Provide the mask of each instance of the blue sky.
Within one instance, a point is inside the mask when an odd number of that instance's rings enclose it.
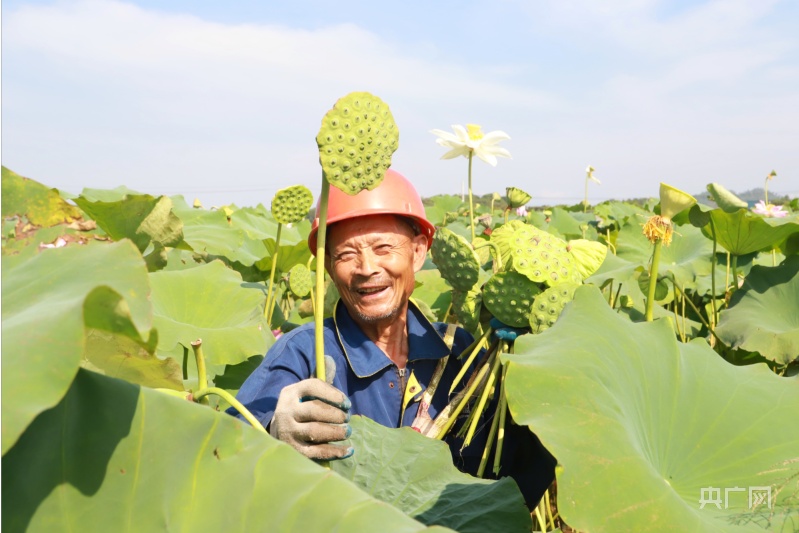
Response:
[[[356,90],[371,91],[389,103],[400,130],[400,146],[392,165],[411,179],[423,195],[460,191],[467,172],[466,159],[439,160],[445,151],[428,131],[471,122],[511,136],[503,145],[514,155],[493,167],[477,161],[473,172],[476,193],[503,192],[506,186],[518,186],[533,194],[534,203],[571,203],[581,200],[586,166],[593,165],[602,185],[591,184],[591,199],[655,196],[660,181],[697,193],[712,181],[740,191],[760,186],[772,168],[779,173],[770,190],[799,194],[799,2],[762,0],[679,1],[607,0],[339,2],[191,1],[4,1],[2,5],[2,163],[15,171],[67,191],[122,185],[151,194],[183,194],[207,204],[267,205],[277,189],[302,182],[317,192],[321,175],[314,139],[323,115],[339,97]]]

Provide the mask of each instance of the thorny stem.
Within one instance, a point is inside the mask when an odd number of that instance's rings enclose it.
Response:
[[[207,374],[205,361],[202,349],[202,339],[198,339],[191,342],[191,345],[194,353],[198,374],[198,388],[203,391],[207,386]],[[195,400],[199,402],[200,397],[195,394]],[[207,398],[205,401],[199,403],[208,404]]]
[[[646,313],[645,317],[647,322],[651,322],[653,319],[653,313],[658,271],[659,268],[660,252],[662,245],[662,240],[659,239],[655,241],[652,262],[650,269],[648,296],[646,304]]]
[[[317,261],[316,280],[316,300],[317,304],[314,310],[315,332],[315,351],[316,377],[322,381],[326,381],[324,358],[324,339],[323,326],[324,298],[325,250],[327,223],[328,204],[330,184],[323,174],[322,183],[322,189],[319,203],[317,243],[316,257]]]
[[[275,249],[272,260],[266,305],[264,310],[267,321],[271,326],[271,320],[274,303],[272,299],[274,295],[274,283],[275,273],[277,266],[278,259],[280,238],[281,236],[282,224],[278,222],[275,244]]]
[[[474,221],[475,217],[473,201],[472,182],[472,172],[473,150],[470,150],[469,154],[468,163],[468,185],[470,217],[471,241],[474,242],[475,238],[475,226]]]
[[[256,429],[266,434],[266,431],[262,424],[255,418],[250,411],[226,390],[215,387],[202,388],[201,390],[194,395],[195,400],[204,399],[207,403],[207,396],[213,394],[218,395],[230,404],[234,408]]]

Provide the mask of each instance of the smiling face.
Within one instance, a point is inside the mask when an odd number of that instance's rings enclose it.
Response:
[[[406,312],[408,299],[414,288],[414,275],[423,265],[427,249],[425,235],[414,235],[409,225],[394,215],[374,215],[345,220],[334,224],[328,231],[328,245],[329,253],[326,257],[326,268],[337,288],[344,304],[355,321],[364,328],[391,324]]]

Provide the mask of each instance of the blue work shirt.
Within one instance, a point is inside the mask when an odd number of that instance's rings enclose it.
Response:
[[[458,357],[474,340],[463,328],[457,328],[451,352],[443,338],[448,325],[441,323],[430,323],[411,300],[407,310],[408,357],[404,380],[400,375],[400,370],[379,347],[367,337],[352,318],[344,305],[338,301],[332,318],[324,320],[324,336],[325,354],[332,357],[337,367],[332,384],[351,400],[351,414],[363,415],[387,427],[411,426],[416,416],[420,399],[441,359],[451,354],[428,411],[432,419],[450,402],[449,390],[463,363]],[[286,386],[316,375],[314,323],[308,323],[282,335],[270,349],[259,366],[246,380],[236,398],[266,427],[271,422],[280,392]],[[516,479],[529,505],[535,505],[554,477],[554,460],[527,428],[507,427],[502,468]],[[487,422],[483,423],[469,446],[461,451],[462,441],[451,434],[446,440],[450,446],[455,465],[463,471],[474,474],[480,461],[495,407],[491,406],[486,411]],[[403,410],[403,382],[407,382],[412,372],[421,390],[411,391],[413,399]],[[455,388],[453,395],[464,387],[471,373],[470,368]]]

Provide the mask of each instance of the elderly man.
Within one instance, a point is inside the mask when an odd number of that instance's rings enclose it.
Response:
[[[431,324],[411,300],[415,274],[422,268],[435,229],[426,218],[420,197],[409,181],[391,169],[377,188],[351,197],[332,187],[330,193],[325,268],[341,296],[332,317],[324,321],[324,336],[328,384],[315,378],[314,331],[311,323],[284,334],[269,351],[261,364],[244,383],[237,397],[264,425],[273,436],[288,443],[312,460],[348,458],[354,450],[339,442],[350,436],[349,414],[364,415],[388,427],[411,426],[418,413],[420,401],[440,361],[452,354],[460,354],[473,340],[468,332],[439,323]],[[554,460],[526,428],[510,427],[503,454],[503,469],[517,480],[529,505],[534,505],[554,477]],[[462,365],[458,357],[448,357],[427,413],[433,418],[448,404],[448,391]],[[455,464],[464,471],[475,473],[485,444],[486,429],[462,452],[459,439],[448,438]],[[308,240],[312,251],[316,252],[316,221]],[[455,390],[464,386],[467,375]]]

